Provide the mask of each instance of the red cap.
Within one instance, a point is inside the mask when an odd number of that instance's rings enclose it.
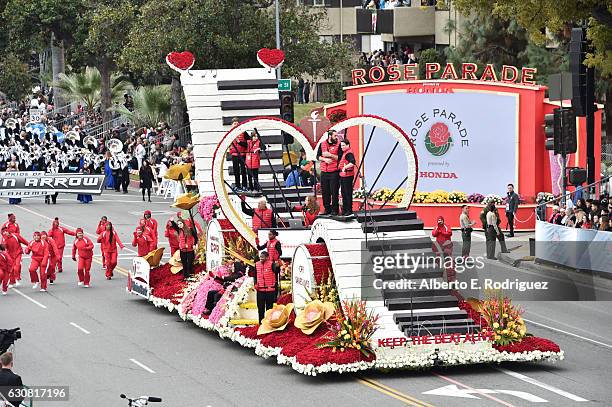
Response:
[[[42,236],[47,236],[47,232],[45,231],[43,231],[39,234]]]
[[[75,233],[79,233],[79,232],[83,233],[83,229],[79,227],[79,228],[76,229]]]
[[[35,231],[33,234],[34,236],[38,236],[36,235],[40,236],[40,232],[39,231]]]
[[[151,215],[151,211],[149,210],[145,210],[144,215],[146,216],[147,215]]]

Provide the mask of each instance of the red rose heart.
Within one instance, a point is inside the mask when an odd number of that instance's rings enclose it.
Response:
[[[449,130],[446,124],[442,123],[443,122],[439,122],[432,125],[430,129],[430,134],[429,132],[431,142],[437,147],[440,147],[446,145],[450,136]]]
[[[284,62],[285,56],[284,51],[277,49],[271,49],[263,48],[258,51],[257,54],[258,59],[261,64],[269,68],[276,68]]]
[[[167,55],[166,60],[169,65],[174,68],[180,70],[188,70],[194,65],[195,59],[194,55],[188,51],[181,52],[172,52]]]

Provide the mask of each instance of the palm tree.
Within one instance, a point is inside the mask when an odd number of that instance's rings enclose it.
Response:
[[[94,109],[100,105],[101,99],[101,75],[97,68],[87,66],[84,72],[68,74],[60,74],[58,81],[54,82],[53,86],[62,90],[65,96],[72,101],[83,103],[90,114]],[[111,97],[113,102],[118,102],[122,101],[123,95],[134,87],[121,73],[113,73],[111,77]]]
[[[114,110],[129,118],[132,123],[137,126],[156,126],[160,122],[167,122],[170,116],[171,106],[171,94],[169,85],[159,85],[155,86],[142,86],[133,93],[134,110],[130,111],[122,105],[118,105]]]

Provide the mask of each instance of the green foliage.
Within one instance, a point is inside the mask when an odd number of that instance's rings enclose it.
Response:
[[[444,55],[435,49],[434,48],[430,48],[422,51],[419,56],[418,62],[419,62],[418,66],[419,70],[419,78],[425,79],[425,68],[427,63],[438,63],[443,66],[446,63]],[[439,71],[437,75],[441,74]],[[436,74],[433,75],[436,76]]]
[[[122,105],[117,105],[115,110],[129,118],[137,126],[155,126],[162,121],[167,122],[169,118],[171,109],[170,94],[170,86],[166,85],[160,85],[156,86],[143,86],[139,88],[133,93],[134,107],[134,112],[128,110]]]
[[[4,55],[0,61],[0,92],[4,93],[9,100],[19,100],[28,95],[31,90],[32,84],[32,80],[28,70],[28,66],[14,54],[9,53]]]
[[[101,75],[98,69],[94,67],[88,67],[81,73],[61,74],[59,80],[52,85],[63,90],[66,98],[81,103],[90,111],[97,107],[101,101]],[[119,73],[111,74],[111,100],[115,102],[120,102],[123,98],[124,93],[132,89],[131,83],[125,79],[123,75]]]

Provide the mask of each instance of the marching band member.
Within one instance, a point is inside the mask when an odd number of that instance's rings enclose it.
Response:
[[[13,267],[9,276],[9,283],[10,287],[14,286],[19,287],[21,284],[21,271],[23,250],[22,245],[26,246],[30,243],[21,236],[22,235],[11,233],[8,227],[2,227],[2,243],[6,248],[13,260]]]
[[[90,272],[93,255],[94,244],[89,238],[84,235],[82,228],[76,228],[76,238],[73,244],[72,253],[72,260],[77,261],[76,257],[77,253],[79,257],[78,262],[78,286],[84,285],[84,287],[89,288],[90,286]]]
[[[342,155],[339,164],[340,174],[339,172],[342,198],[342,216],[349,216],[353,214],[352,206],[353,198],[353,185],[355,173],[355,165],[356,161],[351,149],[349,140],[345,138],[341,143]]]
[[[99,235],[97,240],[101,245],[101,249],[106,260],[106,279],[109,280],[113,277],[113,272],[117,264],[117,245],[123,250],[124,246],[120,239],[111,222],[106,223],[106,229],[103,233]]]
[[[57,267],[57,272],[62,273],[63,271],[63,259],[65,244],[65,235],[76,236],[76,233],[73,231],[60,225],[59,218],[55,217],[51,228],[48,232],[49,237],[50,237],[54,240],[58,250]],[[55,272],[55,270],[52,271]]]
[[[0,282],[2,286],[2,295],[7,295],[8,287],[10,279],[10,275],[12,274],[13,264],[13,259],[8,252],[3,244],[0,244]]]
[[[259,240],[257,237],[256,240],[257,248],[260,250],[266,250],[271,260],[276,263],[280,258],[282,254],[282,247],[280,241],[277,240],[278,232],[275,230],[270,230],[268,233],[268,240],[265,244],[259,245]]]
[[[31,282],[33,283],[33,288],[35,291],[38,287],[40,281],[41,292],[46,292],[47,286],[46,270],[49,256],[49,247],[48,243],[41,241],[41,236],[40,232],[36,231],[33,236],[33,240],[27,246],[25,251],[26,255],[31,253],[31,262],[29,270]]]
[[[144,233],[144,227],[138,227],[136,231],[134,232],[133,237],[132,246],[137,247],[138,256],[143,257],[147,255],[150,251],[150,243],[151,245],[150,237]]]
[[[323,203],[325,211],[322,216],[337,216],[339,211],[339,199],[338,195],[339,189],[339,170],[338,165],[341,158],[342,152],[339,145],[336,131],[327,131],[327,139],[322,142],[317,152],[317,158],[320,162],[321,180],[321,191]]]
[[[320,207],[315,196],[313,195],[308,195],[305,199],[305,205],[297,205],[292,208],[296,211],[302,211],[303,219],[303,223],[305,227],[310,227],[318,216],[320,211]]]
[[[166,224],[165,237],[168,238],[168,242],[170,247],[170,255],[172,256],[179,248],[179,241],[178,228],[175,222],[171,219],[169,219]]]
[[[55,268],[58,261],[59,255],[59,251],[57,247],[56,243],[53,238],[48,236],[47,232],[43,231],[41,234],[41,241],[48,244],[48,249],[49,253],[48,260],[48,265],[46,271],[46,276],[49,281],[49,284],[53,285],[56,278]]]
[[[152,232],[151,235],[152,241],[151,245],[152,249],[150,250],[154,250],[157,249],[158,243],[158,221],[153,218],[150,210],[145,210],[144,215],[145,225],[150,228]]]

